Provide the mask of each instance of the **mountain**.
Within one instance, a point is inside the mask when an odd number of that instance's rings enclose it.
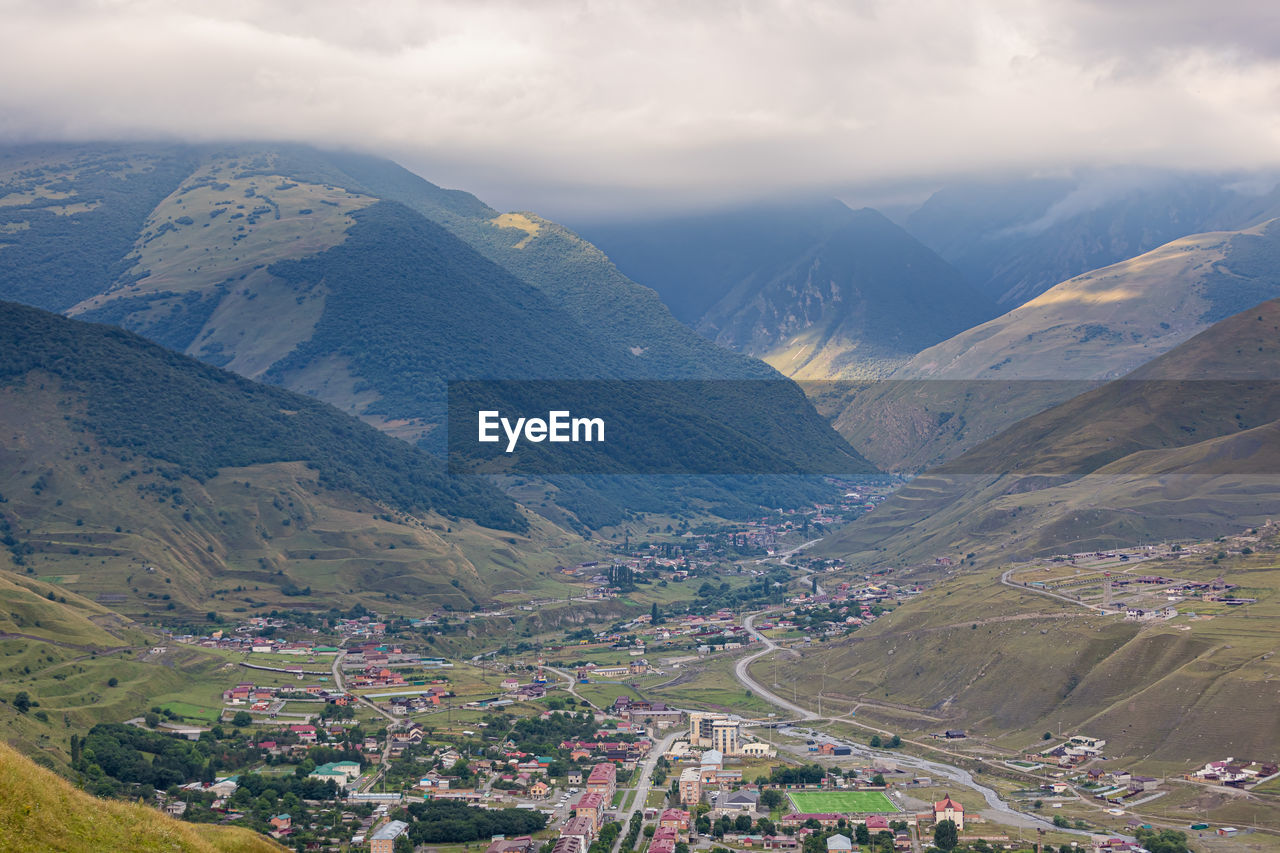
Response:
[[[0,742],[0,829],[3,833],[6,849],[18,853],[55,850],[76,853],[106,850],[157,851],[191,853],[270,853],[287,849],[249,829],[187,824],[146,805],[97,799]]]
[[[968,281],[1004,308],[1026,303],[1057,283],[1138,255],[1182,237],[1211,230],[1239,230],[1280,215],[1280,189],[1274,176],[1258,175],[1229,176],[1172,174],[1151,170],[1118,169],[1085,171],[1072,175],[1011,180],[976,181],[943,187],[903,220],[906,229],[962,272]]]
[[[1106,380],[1122,376],[1236,312],[1280,294],[1280,220],[1271,220],[1247,230],[1199,234],[1179,239],[1140,256],[1062,282],[1018,308],[922,351],[890,376],[890,381],[851,389],[855,393],[831,405],[841,409],[835,420],[836,428],[878,465],[894,470],[918,471],[951,458],[1011,425]]]
[[[462,609],[514,584],[537,588],[558,559],[550,549],[573,545],[574,538],[531,516],[483,479],[450,477],[441,462],[312,398],[258,383],[179,355],[124,330],[69,319],[12,303],[0,303],[0,542],[0,564],[17,572],[57,579],[64,587],[133,615],[168,611],[169,620],[203,619],[206,611],[236,606],[267,607],[306,602],[312,594],[343,603],[403,595]]]
[[[0,225],[27,284],[20,294],[49,309],[128,328],[209,363],[320,398],[400,438],[443,453],[447,383],[459,379],[770,379],[705,402],[695,388],[672,385],[667,396],[729,420],[749,409],[784,436],[774,452],[829,470],[872,471],[806,402],[801,391],[761,362],[718,348],[675,321],[652,292],[622,277],[601,253],[566,230],[530,214],[499,214],[466,193],[441,189],[385,160],[348,153],[326,153],[295,145],[115,148],[88,146],[28,147],[9,153]],[[34,262],[40,242],[71,227],[95,239],[101,221],[115,222],[115,235],[135,228],[131,244],[115,238],[79,270],[76,284]],[[122,182],[135,173],[151,176],[152,196],[165,194],[139,221],[138,207],[116,210],[113,196],[79,180],[87,172]],[[795,483],[788,493],[790,503],[811,502],[830,493],[821,483]],[[725,492],[756,505],[767,493],[748,484]],[[569,509],[589,514],[586,496]],[[597,520],[620,521],[617,511]],[[609,500],[598,488],[585,493]],[[634,409],[649,402],[637,394]]]
[[[929,560],[973,553],[1008,559],[1186,537],[1208,538],[1268,521],[1280,496],[1280,467],[1276,439],[1280,432],[1280,300],[1271,300],[1221,321],[1135,371],[1031,417],[912,481],[873,512],[819,545],[822,551],[871,559]]]
[[[931,251],[873,209],[852,210],[834,199],[815,202],[767,205],[658,220],[593,224],[582,228],[632,278],[655,289],[677,317],[717,343],[759,357],[783,373],[801,380],[880,376],[920,350],[996,314],[994,305],[965,284],[961,276]]]

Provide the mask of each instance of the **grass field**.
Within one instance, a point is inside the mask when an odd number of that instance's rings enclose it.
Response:
[[[797,792],[787,794],[797,812],[806,813],[834,813],[838,814],[887,813],[900,811],[884,793],[877,791],[823,791],[821,792]]]

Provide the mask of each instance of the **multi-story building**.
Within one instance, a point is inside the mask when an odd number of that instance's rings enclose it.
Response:
[[[616,791],[616,767],[613,763],[604,762],[594,765],[586,781],[586,788],[588,792],[600,794],[604,802],[611,803]]]
[[[695,805],[701,801],[702,795],[702,782],[699,768],[689,767],[683,770],[679,778],[680,801],[682,805]]]

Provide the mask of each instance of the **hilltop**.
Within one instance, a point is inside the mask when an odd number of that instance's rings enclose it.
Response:
[[[0,742],[0,832],[8,851],[87,851],[116,850],[206,853],[267,853],[286,849],[251,830],[184,823],[145,805],[97,799],[37,765],[8,746]]]

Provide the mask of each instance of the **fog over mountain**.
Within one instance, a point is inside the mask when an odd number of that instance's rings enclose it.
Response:
[[[779,192],[820,189],[860,206],[929,192],[958,178],[991,173],[1044,174],[1085,167],[1131,164],[1210,171],[1275,165],[1280,138],[1275,92],[1280,76],[1280,12],[1267,4],[1178,2],[1109,4],[1091,0],[1038,4],[996,0],[960,5],[924,0],[895,4],[864,2],[639,3],[387,2],[372,8],[351,3],[248,0],[197,6],[136,0],[58,3],[4,0],[0,70],[13,84],[0,91],[0,136],[3,140],[175,137],[191,140],[284,139],[355,147],[390,156],[438,182],[472,189],[504,209],[535,209],[550,215],[611,214],[731,201]]]

